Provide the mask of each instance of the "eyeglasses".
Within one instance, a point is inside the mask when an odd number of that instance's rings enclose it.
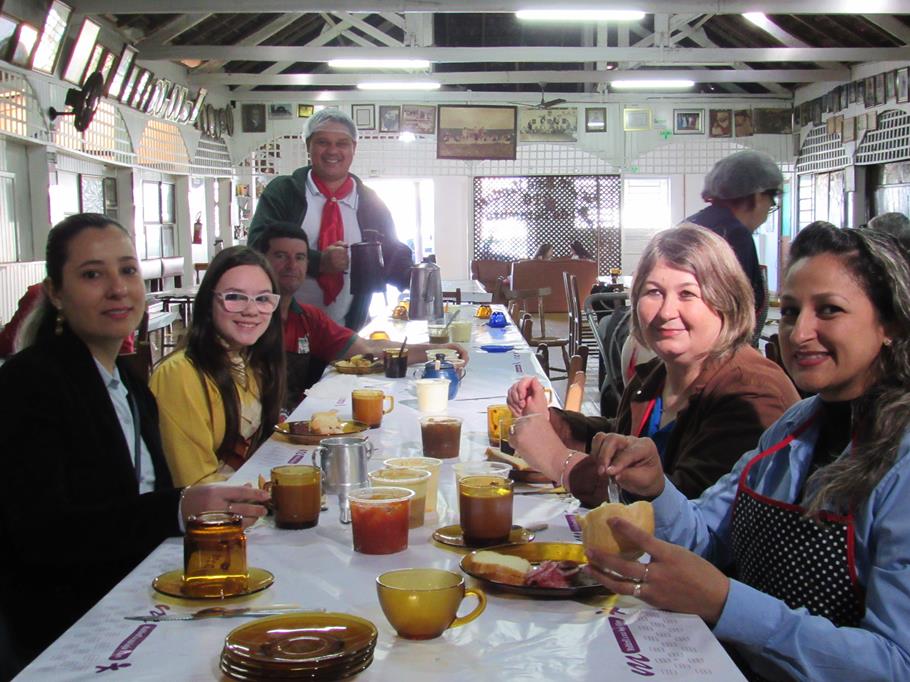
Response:
[[[777,199],[782,195],[782,191],[775,189],[771,189],[763,192],[763,194],[769,197],[771,204],[769,210],[769,214],[779,209],[779,207],[777,203]]]
[[[249,306],[252,301],[260,313],[271,313],[275,311],[279,304],[280,296],[274,293],[265,293],[259,294],[253,297],[241,292],[217,292],[216,290],[215,294],[222,303],[225,310],[230,313],[240,313],[245,311]]]

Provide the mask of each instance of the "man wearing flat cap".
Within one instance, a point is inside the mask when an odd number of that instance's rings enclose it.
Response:
[[[298,302],[319,307],[333,320],[355,331],[366,323],[370,295],[351,295],[348,244],[364,241],[364,230],[374,230],[381,244],[384,265],[383,272],[386,282],[405,290],[409,284],[409,269],[412,264],[412,251],[398,240],[390,211],[374,191],[365,186],[359,178],[349,173],[357,144],[357,129],[352,119],[339,109],[323,109],[307,120],[305,137],[311,165],[296,170],[292,175],[275,177],[260,196],[250,227],[248,242],[253,247],[268,224],[289,222],[298,225],[306,233],[310,246],[306,279],[296,295]]]
[[[710,205],[685,220],[708,229],[723,237],[729,243],[747,276],[754,290],[757,315],[756,343],[767,307],[766,295],[755,244],[752,236],[754,231],[765,222],[770,212],[777,207],[776,199],[782,194],[783,176],[776,162],[767,154],[752,150],[745,150],[719,160],[706,176],[702,197]]]

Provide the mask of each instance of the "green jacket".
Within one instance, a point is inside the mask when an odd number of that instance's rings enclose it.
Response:
[[[360,179],[352,174],[358,193],[357,217],[360,230],[376,230],[381,241],[386,282],[404,290],[409,287],[410,268],[413,263],[413,256],[410,248],[398,240],[390,211],[374,191],[364,185]],[[277,176],[268,184],[259,199],[249,230],[248,244],[253,245],[268,225],[277,222],[291,223],[297,226],[302,224],[307,209],[306,182],[311,165],[297,169],[292,175]],[[357,331],[366,323],[369,306],[369,296],[359,295],[354,297],[345,319],[345,326]],[[307,275],[315,277],[319,272],[321,252],[310,247]]]

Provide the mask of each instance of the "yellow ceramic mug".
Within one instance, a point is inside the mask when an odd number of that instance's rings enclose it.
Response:
[[[430,639],[438,637],[447,629],[461,626],[477,618],[485,610],[486,598],[482,591],[475,589],[465,589],[463,577],[448,570],[427,568],[412,568],[391,571],[381,574],[377,579],[377,593],[381,607],[386,617],[401,637],[412,639]],[[466,595],[474,595],[478,601],[477,606],[467,616],[457,617],[457,611]]]

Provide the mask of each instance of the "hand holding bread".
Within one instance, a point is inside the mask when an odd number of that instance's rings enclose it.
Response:
[[[623,518],[650,535],[654,534],[654,516],[652,504],[643,500],[629,505],[614,503],[604,503],[579,519],[582,530],[582,541],[586,550],[593,550],[600,554],[618,555],[629,560],[637,559],[643,552],[642,548],[631,542],[624,536],[614,534],[608,522],[611,518]]]

